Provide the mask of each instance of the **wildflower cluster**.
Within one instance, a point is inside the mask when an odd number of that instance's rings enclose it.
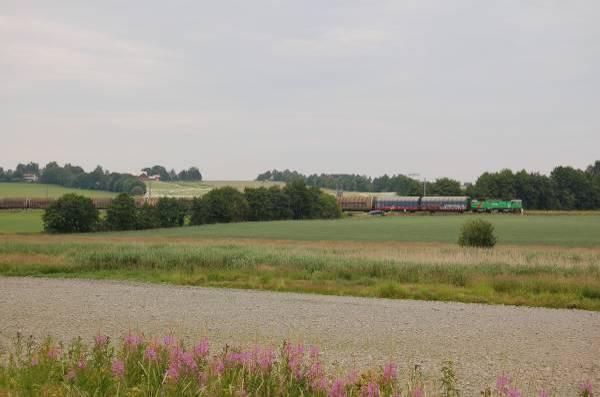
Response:
[[[86,345],[79,339],[67,346],[55,343],[50,339],[39,345],[34,341],[18,338],[14,352],[5,360],[0,360],[0,395],[112,396],[147,395],[174,396],[255,396],[396,397],[459,396],[450,362],[444,365],[441,382],[425,382],[418,367],[402,382],[396,363],[388,362],[382,367],[361,372],[354,369],[346,373],[328,374],[318,348],[285,342],[278,351],[270,347],[256,346],[246,349],[225,348],[216,352],[211,352],[209,341],[205,339],[189,347],[171,335],[159,339],[128,333],[116,345],[105,335],[97,335],[92,344]],[[521,391],[504,375],[498,378],[495,389],[486,389],[483,395],[503,397],[521,397]],[[590,382],[583,382],[577,392],[580,397],[594,396]],[[539,397],[550,396],[546,391],[539,391]]]

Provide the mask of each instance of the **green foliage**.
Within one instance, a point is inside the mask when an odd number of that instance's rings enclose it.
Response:
[[[160,227],[168,227],[183,226],[187,212],[187,204],[182,200],[174,198],[160,197],[156,205],[156,214]]]
[[[489,248],[493,247],[496,243],[497,239],[494,233],[494,226],[489,222],[479,219],[468,221],[462,226],[458,243],[462,246]]]
[[[137,219],[136,208],[134,200],[132,197],[125,193],[121,193],[115,198],[111,202],[107,209],[105,223],[107,230],[130,230],[136,228]]]
[[[92,231],[98,222],[99,216],[98,210],[94,206],[92,200],[88,198],[74,194],[66,194],[51,204],[45,211],[43,216],[44,230],[50,233],[71,233],[88,232]]]
[[[141,207],[137,209],[136,226],[137,229],[153,229],[161,227],[161,225],[158,213],[157,208],[148,204],[149,203],[144,203]]]
[[[249,207],[243,193],[231,187],[225,187],[212,190],[202,198],[204,209],[203,216],[204,223],[221,223],[240,222],[247,219]]]

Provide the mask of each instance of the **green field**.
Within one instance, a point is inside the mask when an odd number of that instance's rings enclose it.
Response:
[[[591,215],[587,216],[565,215],[553,216],[471,215],[446,216],[353,217],[337,220],[282,221],[268,222],[250,222],[231,224],[219,224],[177,228],[102,234],[108,236],[152,237],[161,238],[238,238],[319,241],[353,241],[374,242],[379,241],[402,242],[456,243],[461,226],[466,220],[481,217],[492,222],[496,229],[500,245],[552,245],[574,247],[600,247],[600,216]],[[0,211],[0,233],[31,233],[40,232],[42,227],[41,218],[42,211]]]
[[[228,186],[233,187],[241,191],[248,186],[253,188],[260,187],[283,186],[285,183],[277,182],[243,181],[213,181],[191,182],[178,181],[176,182],[159,182],[146,182],[147,189],[153,197],[161,197],[165,196],[174,197],[195,197],[204,195],[213,189]]]
[[[11,197],[38,198],[43,198],[47,197],[52,198],[57,198],[68,193],[75,193],[89,197],[114,197],[115,193],[105,191],[68,188],[57,185],[33,183],[8,183],[2,182],[0,185],[0,198]]]

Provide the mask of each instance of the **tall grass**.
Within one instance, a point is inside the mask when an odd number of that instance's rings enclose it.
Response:
[[[507,248],[495,251],[444,246],[423,248],[418,246],[390,249],[379,249],[373,245],[370,252],[363,246],[304,244],[213,243],[209,244],[95,243],[36,243],[15,240],[0,242],[0,275],[35,275],[122,279],[195,285],[364,296],[510,304],[600,310],[600,251],[591,249],[558,251],[520,248]]]

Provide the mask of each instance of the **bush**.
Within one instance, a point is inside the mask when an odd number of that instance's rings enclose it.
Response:
[[[161,227],[170,227],[183,226],[187,210],[187,205],[181,200],[174,198],[162,197],[157,201],[156,210],[160,226]]]
[[[247,220],[249,208],[244,194],[233,188],[229,187],[225,187],[217,189],[213,189],[202,198],[203,203],[202,207],[197,204],[195,208],[203,210],[205,223],[220,223],[239,222]]]
[[[66,194],[48,206],[43,216],[44,230],[50,233],[69,233],[88,232],[92,231],[98,222],[99,214],[91,199],[75,194]]]
[[[160,221],[157,209],[147,203],[144,203],[143,206],[138,209],[137,210],[136,229],[152,229],[160,227]]]
[[[109,230],[131,230],[136,228],[136,206],[133,198],[126,193],[122,193],[115,198],[107,208],[107,214],[105,222],[106,228]]]
[[[480,219],[467,221],[462,227],[458,243],[462,246],[492,248],[496,243],[497,239],[494,233],[494,228],[491,223]]]

